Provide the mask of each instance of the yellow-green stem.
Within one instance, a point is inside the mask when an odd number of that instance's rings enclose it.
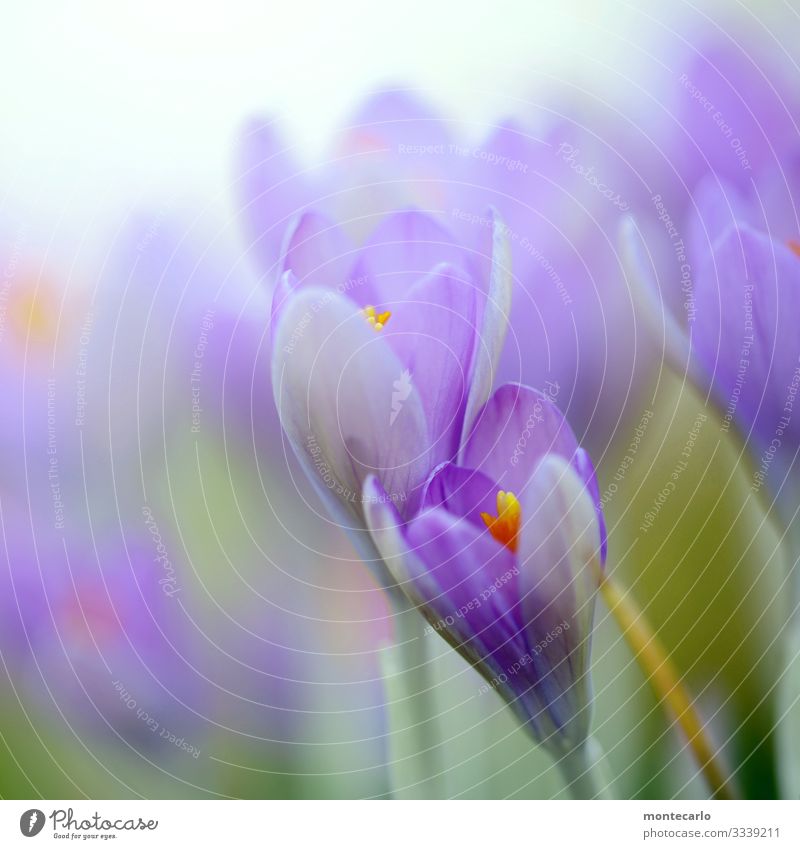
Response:
[[[598,567],[597,572],[598,586],[607,606],[619,625],[622,633],[660,702],[669,709],[686,737],[691,751],[705,779],[710,787],[713,799],[736,799],[731,778],[727,775],[689,691],[664,647],[653,631],[640,608],[610,575],[605,574]]]

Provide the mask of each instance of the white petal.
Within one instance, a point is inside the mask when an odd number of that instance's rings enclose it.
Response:
[[[357,305],[348,299],[324,288],[298,289],[281,312],[276,330],[272,362],[273,391],[283,427],[315,486],[349,515],[357,529],[363,528],[362,482],[373,471],[402,511],[410,506],[426,477],[429,441],[420,400],[412,384],[398,411],[392,400],[396,382],[402,378],[403,368],[383,338],[367,322]],[[339,519],[340,509],[333,514]]]
[[[628,216],[621,221],[619,237],[622,255],[634,306],[637,325],[636,333],[650,339],[661,348],[657,353],[678,376],[682,376],[692,367],[689,336],[662,299],[655,273],[655,262],[634,219]]]
[[[533,611],[549,610],[547,618],[554,626],[565,620],[570,628],[576,627],[576,636],[581,642],[591,634],[596,586],[595,568],[599,567],[601,538],[596,509],[588,489],[569,462],[558,455],[550,454],[538,466],[524,495],[518,557],[521,574],[520,590],[524,598],[523,609],[530,607]]]
[[[492,389],[495,373],[506,336],[511,306],[513,283],[511,268],[511,253],[507,228],[494,210],[490,210],[492,221],[490,257],[489,284],[476,348],[473,372],[467,403],[461,441],[463,446],[470,432],[476,416],[488,399]]]

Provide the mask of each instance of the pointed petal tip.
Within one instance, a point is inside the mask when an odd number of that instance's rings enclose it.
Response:
[[[466,438],[471,431],[477,415],[489,397],[507,332],[511,309],[513,282],[511,267],[511,251],[508,231],[501,218],[493,207],[488,208],[492,223],[491,243],[487,253],[489,258],[488,287],[480,333],[481,344],[476,350],[476,361],[462,429],[462,444],[466,443]]]
[[[675,315],[663,299],[656,272],[657,264],[651,253],[639,224],[632,216],[624,216],[619,225],[619,241],[627,284],[631,293],[636,319],[643,324],[645,338],[652,339],[668,365],[680,376],[684,375],[690,362],[690,340],[688,330]]]
[[[271,306],[271,320],[272,338],[274,339],[277,325],[280,319],[281,312],[282,312],[297,285],[297,278],[291,270],[287,270],[280,277],[275,287],[273,294]]]

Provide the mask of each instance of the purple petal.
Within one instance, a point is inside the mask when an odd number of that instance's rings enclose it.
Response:
[[[376,146],[380,142],[381,147],[397,150],[402,145],[444,145],[450,140],[445,120],[412,92],[397,89],[378,92],[365,103],[351,121],[348,130],[349,143],[355,147]]]
[[[702,180],[693,194],[694,207],[690,219],[689,243],[696,265],[698,260],[728,228],[738,223],[747,224],[756,224],[756,214],[753,206],[734,185],[721,181],[716,175],[710,175]]]
[[[769,163],[759,169],[753,176],[753,182],[758,203],[768,221],[759,228],[767,231],[778,241],[800,243],[800,147],[796,145],[782,156],[779,161]]]
[[[483,673],[537,738],[555,747],[567,736],[569,745],[577,743],[586,735],[589,701],[584,649],[587,644],[586,621],[571,605],[566,613],[571,619],[554,621],[555,614],[562,615],[563,599],[574,602],[573,574],[563,567],[563,551],[574,552],[571,538],[559,548],[554,539],[560,532],[573,532],[580,524],[571,517],[594,524],[593,505],[582,491],[576,475],[562,462],[556,473],[578,487],[578,507],[570,510],[570,494],[558,501],[560,509],[566,507],[568,520],[560,522],[546,506],[546,519],[542,513],[530,528],[546,536],[535,552],[536,562],[522,561],[483,530],[440,507],[424,511],[403,530],[402,521],[393,506],[380,498],[384,490],[374,486],[369,490],[376,498],[365,498],[367,521],[376,545],[399,586],[420,609],[436,631]],[[542,586],[538,579],[549,556],[557,566],[559,578],[566,570],[566,587]],[[549,496],[538,485],[547,478],[544,471],[537,476],[537,492],[546,503]],[[541,466],[550,470],[556,461],[546,461]],[[533,584],[525,572],[532,571],[537,579]],[[550,532],[555,521],[555,535]]]
[[[696,305],[697,319],[692,332],[692,343],[699,360],[729,418],[738,424],[746,437],[754,438],[759,446],[769,444],[775,437],[793,387],[797,387],[797,370],[800,357],[800,335],[797,331],[797,317],[800,313],[800,257],[787,247],[745,226],[729,229],[716,243],[713,253],[698,273]],[[800,420],[788,415],[789,422],[781,428],[780,441],[784,449],[793,451],[800,442]]]
[[[353,247],[339,226],[318,212],[312,210],[303,213],[287,232],[281,255],[280,275],[291,269],[300,285],[336,288],[344,294],[352,285],[348,286],[347,273],[353,261]]]
[[[456,178],[453,165],[457,164],[450,154],[449,139],[446,122],[410,93],[399,91],[386,91],[376,95],[366,103],[335,142],[331,160],[336,164],[329,188],[329,202],[347,228],[362,240],[382,218],[410,207],[441,210],[451,208],[451,188]]]
[[[486,512],[492,515],[496,515],[498,484],[477,470],[459,467],[451,463],[446,463],[441,466],[431,478],[426,489],[423,501],[423,509],[442,507],[452,514],[466,519],[482,530],[486,528],[485,524],[481,518],[481,513]]]
[[[527,598],[521,588],[522,570],[516,557],[506,548],[496,543],[490,535],[440,509],[434,509],[412,521],[407,530],[407,541],[416,571],[409,575],[418,603],[431,624],[494,685],[539,740],[553,744],[552,733],[567,734],[576,743],[585,735],[585,727],[576,722],[586,704],[578,699],[586,693],[577,691],[571,678],[570,653],[578,636],[578,629],[551,622],[551,609],[537,610],[525,605]],[[542,639],[546,640],[551,631],[562,643],[544,651],[536,648]]]
[[[419,602],[427,608],[426,616],[433,623],[445,622],[454,637],[464,644],[463,649],[476,661],[486,663],[494,661],[499,669],[504,661],[503,652],[507,653],[513,661],[517,646],[522,640],[514,609],[517,600],[516,583],[517,570],[514,554],[494,539],[485,528],[481,530],[471,523],[438,508],[424,513],[412,521],[406,531],[407,547],[414,556],[415,564],[424,568],[424,573],[410,570],[409,577],[414,584],[413,592],[420,594]]]
[[[554,161],[552,146],[545,140],[532,137],[515,120],[509,120],[498,127],[467,156],[462,156],[460,179],[456,189],[458,193],[458,206],[453,212],[454,226],[467,244],[474,243],[485,235],[488,220],[484,214],[488,203],[496,206],[514,234],[514,267],[519,275],[520,268],[532,266],[530,254],[521,245],[535,244],[537,231],[552,213],[561,193],[555,181],[543,178],[552,172]]]
[[[408,369],[410,380],[418,392],[425,413],[432,444],[432,461],[436,463],[453,457],[458,449],[475,345],[478,294],[473,284],[464,279],[464,273],[446,265],[440,265],[399,297],[392,305],[392,317],[382,333],[402,364]]]
[[[485,532],[439,508],[423,512],[405,528],[395,507],[373,477],[365,486],[365,511],[367,523],[376,546],[398,585],[434,626],[474,660],[486,661],[497,647],[498,635],[501,630],[505,635],[499,642],[513,641],[516,631],[513,609],[515,597],[516,568],[514,555]]]
[[[605,565],[608,545],[607,530],[602,508],[602,504],[599,486],[594,466],[588,453],[582,448],[578,448],[573,461],[573,467],[578,473],[582,481],[586,484],[588,492],[595,506],[596,516],[598,521],[601,539],[600,553],[601,557],[601,565]]]
[[[359,280],[366,278],[367,284],[359,289],[358,297],[361,303],[370,303],[382,309],[393,309],[396,302],[405,297],[415,283],[441,263],[448,263],[454,267],[469,270],[470,258],[451,234],[432,217],[416,209],[393,214],[385,218],[364,245],[351,276]]]
[[[497,390],[481,411],[463,450],[463,465],[479,470],[502,489],[513,491],[520,498],[539,460],[549,453],[556,453],[571,462],[575,456],[578,445],[571,428],[549,397],[531,388],[517,384],[506,384]]]
[[[273,123],[254,119],[243,131],[238,153],[237,170],[237,187],[240,198],[243,230],[247,239],[246,248],[253,256],[258,268],[271,286],[277,276],[279,254],[285,231],[292,218],[312,198],[308,181],[297,165],[291,152],[278,136]]]
[[[774,159],[783,146],[796,143],[797,131],[793,118],[798,104],[793,85],[762,57],[753,58],[743,51],[715,45],[700,52],[692,50],[688,61],[676,71],[678,82],[678,102],[677,117],[686,136],[686,143],[679,153],[704,171],[712,167],[716,173],[732,181],[746,185],[755,166]],[[686,175],[689,163],[678,162],[682,173]]]

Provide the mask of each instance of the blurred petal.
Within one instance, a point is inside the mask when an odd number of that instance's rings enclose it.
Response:
[[[682,65],[671,72],[678,99],[676,114],[686,140],[677,152],[681,174],[691,173],[691,166],[706,170],[710,168],[727,179],[747,185],[754,166],[774,160],[786,144],[794,145],[798,136],[794,118],[798,104],[795,84],[765,55],[749,55],[743,48],[720,44],[706,44],[700,51],[693,45]]]
[[[336,172],[330,200],[348,227],[366,234],[382,217],[410,207],[443,210],[450,206],[449,196],[455,177],[447,122],[411,92],[395,90],[376,93],[356,114],[335,143]]]
[[[363,291],[364,302],[391,309],[391,305],[404,298],[417,281],[443,262],[455,267],[469,270],[470,258],[453,236],[432,217],[420,211],[411,209],[387,216],[375,230],[362,249],[352,275],[356,279],[366,278],[368,282]]]
[[[681,374],[691,367],[688,332],[672,313],[662,297],[654,258],[649,251],[636,222],[629,217],[622,220],[619,238],[629,285],[633,298],[637,332],[652,340],[655,356],[664,358],[677,374]]]
[[[715,241],[730,227],[737,223],[756,224],[754,208],[736,187],[721,180],[715,175],[709,175],[702,180],[693,194],[694,207],[690,216],[690,226],[689,243],[696,264],[698,256],[708,251]]]
[[[800,146],[795,146],[775,161],[766,164],[753,174],[754,196],[758,198],[758,205],[766,220],[760,228],[770,233],[775,240],[800,242]],[[745,223],[751,223],[744,217]]]
[[[294,273],[300,285],[333,288],[339,287],[340,293],[344,292],[347,280],[347,273],[353,261],[353,246],[339,226],[318,212],[313,210],[302,213],[287,232],[281,253],[280,268],[281,276],[289,269]]]
[[[246,238],[246,248],[253,256],[258,269],[264,276],[270,286],[279,273],[277,265],[285,231],[292,218],[312,198],[308,182],[291,153],[277,133],[273,123],[253,119],[242,133],[236,166],[238,179],[237,188],[241,198],[243,231]]]
[[[797,331],[797,317],[800,313],[800,258],[789,248],[746,226],[728,229],[715,245],[714,250],[698,273],[696,302],[697,318],[692,334],[692,343],[707,380],[711,380],[721,404],[738,422],[746,437],[755,437],[757,445],[768,444],[775,436],[781,414],[794,385],[796,390],[796,372],[800,358],[800,336]],[[800,442],[800,423],[790,416],[781,434],[782,447],[792,453]]]
[[[444,119],[412,92],[401,90],[386,90],[377,93],[367,100],[352,120],[347,139],[348,146],[355,150],[386,149],[397,152],[401,145],[443,145],[450,139]]]

